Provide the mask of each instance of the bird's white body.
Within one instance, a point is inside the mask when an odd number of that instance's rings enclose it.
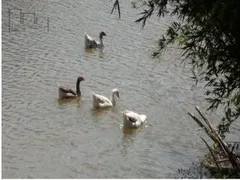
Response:
[[[91,36],[86,33],[85,34],[85,48],[102,48],[104,47],[103,40],[103,36],[106,36],[106,33],[105,32],[101,32],[99,36],[100,40],[101,41],[97,41],[91,37]]]
[[[106,97],[105,96],[94,93],[92,93],[93,101],[93,107],[96,108],[100,108],[113,107],[111,106],[115,105],[115,97],[116,95],[119,99],[119,91],[117,89],[113,89],[112,92],[112,100],[111,100]]]
[[[125,110],[123,113],[123,119],[124,127],[131,128],[137,128],[141,126],[146,120],[147,116],[145,115],[141,115],[134,112],[133,111]]]

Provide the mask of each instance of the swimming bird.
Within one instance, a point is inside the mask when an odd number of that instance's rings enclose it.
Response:
[[[103,40],[103,36],[107,36],[105,32],[103,31],[101,31],[99,35],[100,41],[101,42],[99,42],[95,40],[89,35],[86,33],[85,34],[85,48],[102,48],[104,47]]]
[[[92,93],[93,101],[93,107],[98,109],[99,108],[111,107],[115,105],[116,103],[115,97],[116,99],[116,97],[120,98],[118,89],[113,89],[112,92],[112,100],[110,100],[106,97],[95,93]]]
[[[125,110],[123,113],[123,121],[124,127],[131,128],[137,128],[141,126],[145,121],[147,117],[146,115],[141,115],[134,112],[133,111]]]
[[[82,77],[80,75],[77,79],[76,86],[76,91],[75,93],[73,89],[72,91],[72,89],[61,86],[58,87],[58,89],[59,99],[68,98],[80,97],[81,95],[80,86],[80,82],[86,80]]]

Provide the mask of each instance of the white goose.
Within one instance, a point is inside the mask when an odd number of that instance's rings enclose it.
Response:
[[[98,109],[99,108],[111,107],[115,105],[116,103],[116,99],[115,101],[116,95],[119,99],[120,97],[119,98],[119,93],[118,89],[113,89],[112,92],[112,100],[110,100],[107,98],[101,95],[94,93],[92,94],[93,98],[93,107]]]
[[[69,98],[80,97],[81,95],[80,86],[80,82],[86,80],[82,77],[78,77],[77,79],[76,86],[76,91],[75,93],[72,89],[60,86],[58,88],[59,99]]]
[[[99,42],[95,40],[90,36],[86,33],[85,34],[85,48],[102,48],[104,47],[103,42],[103,36],[107,36],[105,32],[103,30],[102,33],[101,31],[99,35],[100,41],[101,42]]]
[[[147,117],[146,115],[141,115],[134,112],[133,111],[125,110],[123,113],[123,119],[124,127],[131,128],[137,128],[142,125],[145,121]]]

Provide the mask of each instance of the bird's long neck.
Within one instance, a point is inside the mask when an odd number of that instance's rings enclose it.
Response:
[[[116,103],[115,96],[115,92],[112,92],[112,104],[115,105]]]
[[[103,46],[103,38],[104,37],[100,36],[100,46]]]
[[[81,96],[80,85],[80,81],[78,80],[76,84],[76,94],[79,96]]]
[[[99,36],[100,42],[100,46],[103,46],[103,35],[101,33]]]

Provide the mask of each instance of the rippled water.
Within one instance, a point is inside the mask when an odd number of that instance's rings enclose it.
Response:
[[[122,17],[119,21],[117,14],[110,15],[112,2],[108,0],[101,1],[89,0],[50,0],[3,0],[2,13],[3,20],[2,25],[2,166],[3,178],[159,178],[168,177],[176,172],[178,168],[186,168],[203,157],[206,150],[205,146],[200,140],[196,124],[187,116],[187,112],[193,111],[195,104],[205,108],[206,104],[202,101],[203,91],[200,87],[193,86],[194,82],[190,78],[191,74],[187,65],[180,64],[180,56],[181,52],[177,49],[170,49],[160,60],[152,59],[151,54],[157,43],[157,39],[164,31],[171,19],[167,17],[160,21],[154,17],[148,21],[145,29],[141,30],[140,25],[135,23],[139,10],[132,9],[130,2],[121,2]],[[103,111],[93,111],[92,106],[91,91],[108,96],[113,88],[118,88],[121,94],[116,107]],[[122,129],[122,112],[125,108],[148,115],[147,123],[141,128],[135,131],[126,131]],[[75,88],[76,78],[80,75],[86,79],[81,85],[82,97],[80,101],[67,102],[58,100],[56,83]],[[105,48],[103,52],[97,51],[84,51],[84,31],[96,38],[101,30],[105,30],[108,36],[104,38]],[[15,9],[21,9],[25,13],[35,13],[37,20],[37,24],[33,24],[32,14],[25,14],[23,25],[19,20],[19,10]],[[9,8],[11,13],[10,20],[11,26],[9,30]],[[46,21],[49,17],[49,27]],[[212,119],[217,115],[211,115]]]

